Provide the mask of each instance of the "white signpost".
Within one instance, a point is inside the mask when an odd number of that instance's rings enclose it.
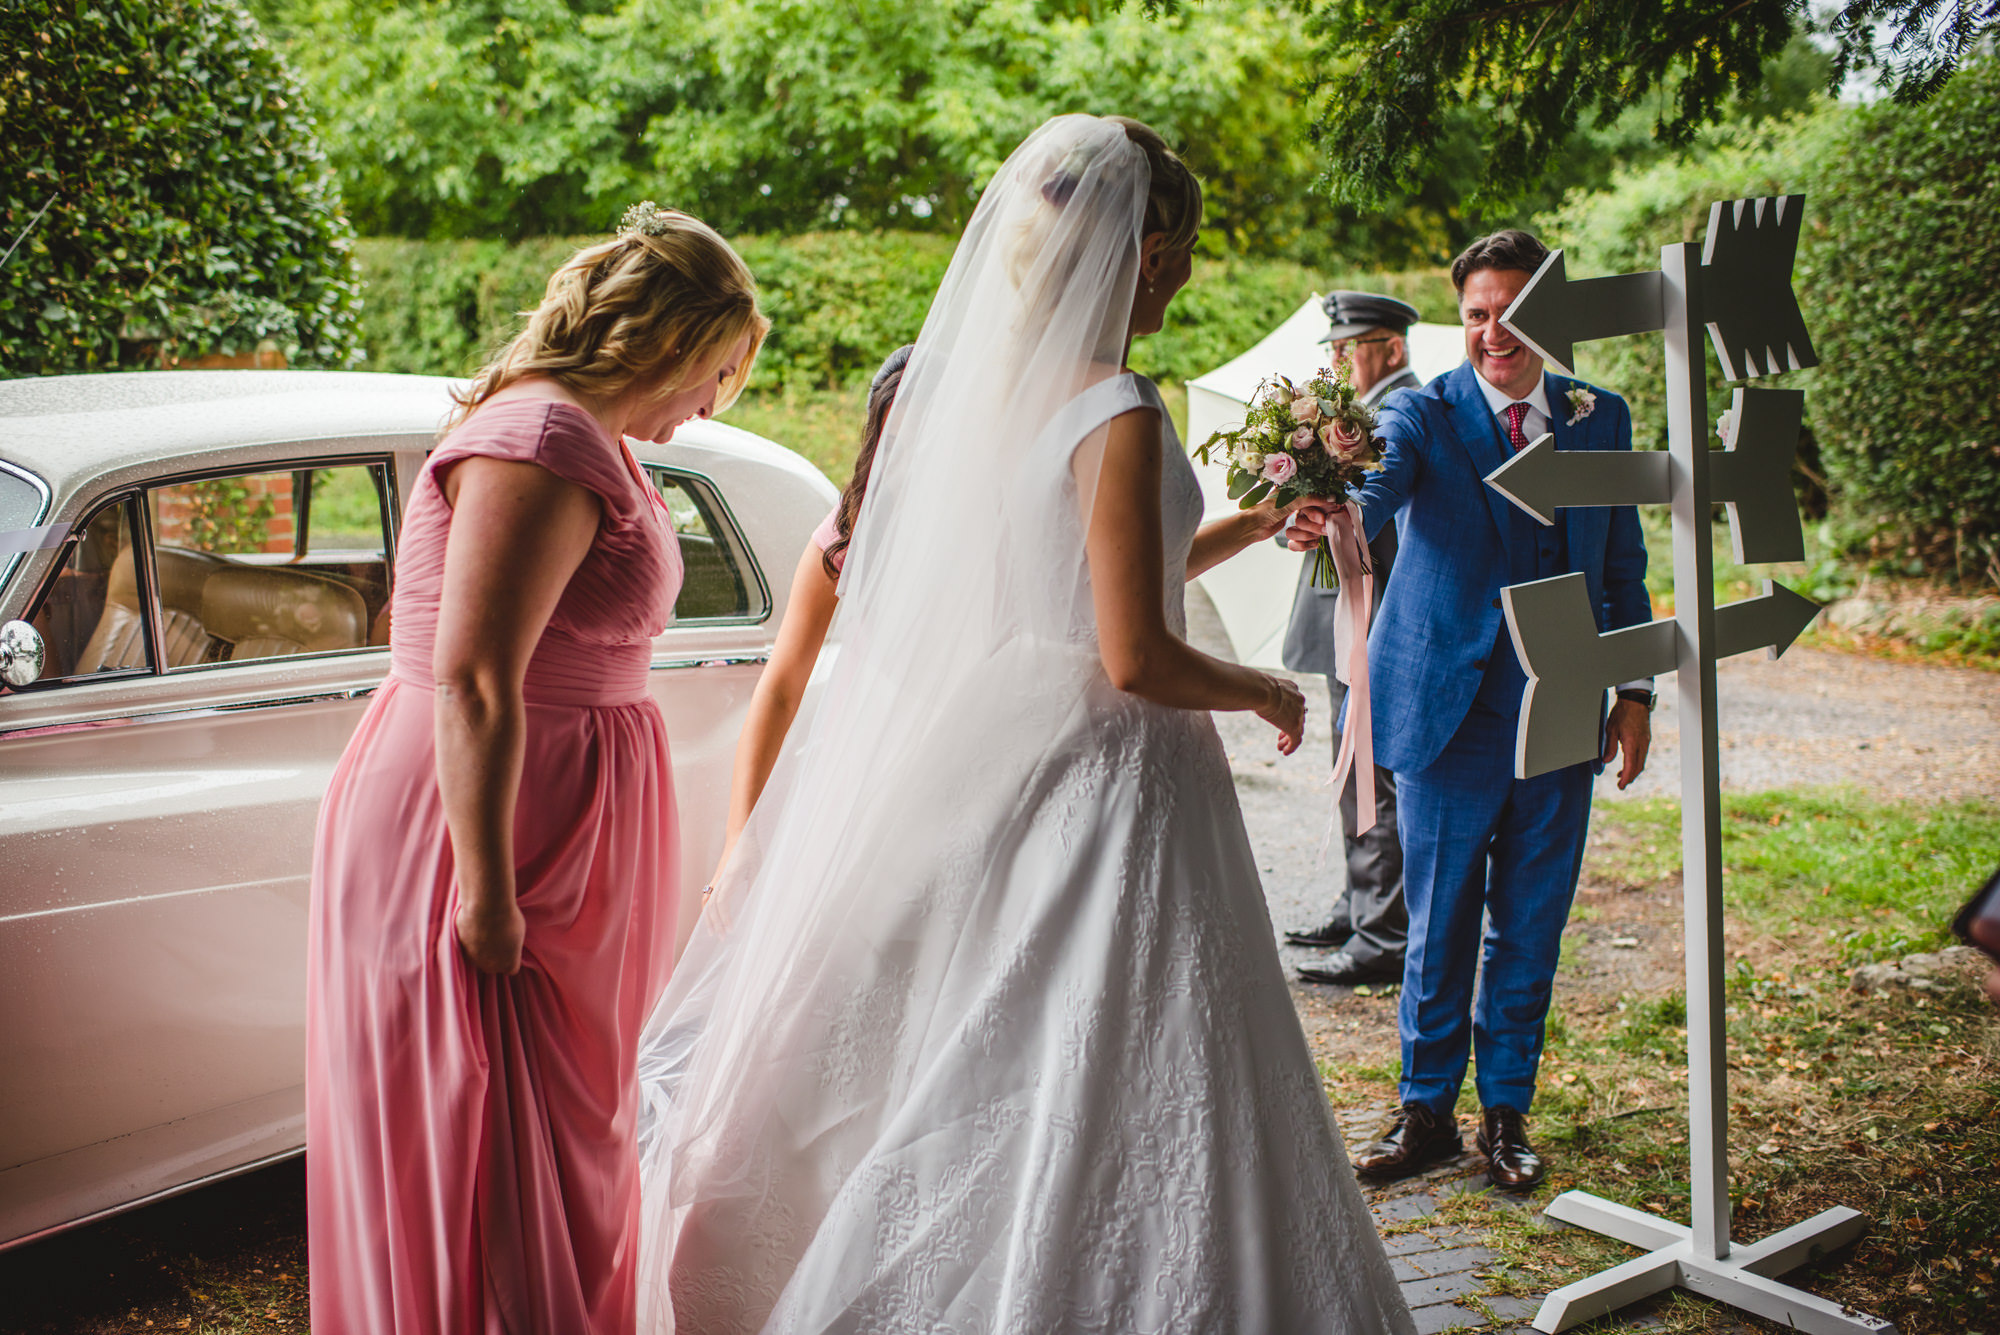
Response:
[[[1706,382],[1699,340],[1705,327],[1728,379],[1756,377],[1817,364],[1791,285],[1803,196],[1717,202],[1711,212],[1705,247],[1665,246],[1659,271],[1570,281],[1560,251],[1554,251],[1508,310],[1502,322],[1548,362],[1569,372],[1576,342],[1661,329],[1665,335],[1669,452],[1557,452],[1546,435],[1488,476],[1487,482],[1546,525],[1562,506],[1666,503],[1672,507],[1676,615],[1670,620],[1599,635],[1581,573],[1514,586],[1502,592],[1510,632],[1528,678],[1517,743],[1516,774],[1523,778],[1596,757],[1603,692],[1616,682],[1677,671],[1682,773],[1691,1218],[1686,1226],[1574,1190],[1550,1203],[1547,1216],[1645,1248],[1647,1254],[1558,1290],[1546,1299],[1533,1325],[1556,1333],[1676,1285],[1813,1335],[1894,1332],[1892,1324],[1780,1283],[1774,1278],[1861,1235],[1869,1221],[1853,1209],[1838,1206],[1755,1244],[1730,1240],[1721,844],[1715,666],[1717,659],[1758,648],[1781,654],[1820,610],[1808,600],[1767,580],[1764,595],[1716,608],[1710,531],[1712,504],[1727,504],[1738,560],[1762,563],[1803,559],[1803,535],[1788,477],[1802,420],[1801,392],[1739,387],[1726,452],[1708,449]]]

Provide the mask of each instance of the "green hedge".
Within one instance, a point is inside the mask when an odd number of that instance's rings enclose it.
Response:
[[[952,240],[931,234],[838,232],[796,236],[739,238],[734,242],[758,278],[761,303],[774,322],[753,383],[756,388],[836,388],[865,383],[888,350],[915,338],[951,257]],[[547,275],[585,239],[537,239],[517,243],[366,240],[355,251],[366,285],[363,326],[370,369],[438,374],[468,374],[518,326],[518,315],[538,302]],[[1329,274],[1285,261],[1198,259],[1193,280],[1169,309],[1166,328],[1134,346],[1134,368],[1164,380],[1182,380],[1211,369],[1261,338],[1312,292],[1343,286],[1383,291],[1413,302],[1428,319],[1456,321],[1449,279],[1440,271],[1385,275]]]
[[[1816,181],[1824,207],[1812,219],[1815,235],[1806,276],[1811,303],[1807,308],[1822,365],[1811,404],[1827,476],[1858,516],[1876,522],[1912,562],[2000,586],[2000,158],[2000,59],[1989,56],[1967,63],[1935,99],[1918,107],[1877,105],[1850,115],[1819,164]]]
[[[0,255],[13,247],[0,270],[0,374],[21,375],[116,369],[211,353],[241,354],[270,339],[296,364],[341,366],[354,355],[356,286],[346,250],[352,238],[298,81],[235,0],[11,0],[0,8]]]
[[[1796,193],[1804,189],[1822,145],[1838,120],[1837,114],[1785,124],[1774,133],[1740,137],[1712,151],[1622,175],[1610,190],[1573,199],[1565,208],[1536,220],[1535,231],[1549,245],[1563,247],[1572,278],[1658,269],[1664,245],[1703,241],[1712,202],[1744,197]],[[1577,370],[1584,378],[1620,393],[1632,407],[1636,447],[1666,449],[1663,342],[1658,332],[1579,344]],[[1730,403],[1732,386],[1725,383],[1712,348],[1704,340],[1711,426]],[[1810,227],[1823,213],[1825,201],[1809,189],[1805,216]],[[1810,373],[1788,378],[1786,383],[1811,388]],[[1818,338],[1817,321],[1808,302],[1808,321]],[[1798,276],[1801,282],[1810,265],[1801,263]],[[1812,235],[1803,248],[1810,253]]]
[[[1570,251],[1572,274],[1602,274],[1657,267],[1661,245],[1703,238],[1711,202],[1755,195],[1805,193],[1806,211],[1794,281],[1821,364],[1778,382],[1807,390],[1808,431],[1801,447],[1801,491],[1826,490],[1843,536],[1902,574],[1939,573],[2000,585],[2000,305],[2000,168],[1990,147],[2000,136],[2000,60],[1970,61],[1935,101],[1918,107],[1830,108],[1759,137],[1743,137],[1707,153],[1625,175],[1608,191],[1580,198],[1537,223],[1541,236]],[[1664,447],[1663,354],[1657,334],[1597,342],[1579,353],[1580,372],[1631,400],[1637,444]],[[1730,390],[1707,348],[1711,419],[1728,406]]]

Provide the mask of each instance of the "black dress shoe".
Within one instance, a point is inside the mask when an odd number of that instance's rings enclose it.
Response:
[[[1347,986],[1381,983],[1396,983],[1401,981],[1403,969],[1401,960],[1379,959],[1362,965],[1345,951],[1335,951],[1318,966],[1301,966],[1296,970],[1302,982]]]
[[[1306,931],[1286,931],[1284,939],[1288,944],[1316,949],[1337,949],[1345,944],[1352,937],[1352,931],[1345,923],[1331,921],[1321,927]]]
[[[1527,1139],[1523,1114],[1507,1107],[1484,1108],[1481,1127],[1476,1137],[1476,1148],[1489,1159],[1488,1178],[1497,1187],[1512,1191],[1526,1191],[1538,1185],[1545,1178],[1546,1167]]]
[[[1455,1117],[1439,1114],[1420,1104],[1403,1104],[1389,1130],[1382,1139],[1363,1146],[1354,1157],[1353,1166],[1358,1175],[1378,1179],[1393,1179],[1410,1175],[1438,1162],[1455,1157],[1463,1152],[1463,1143]]]

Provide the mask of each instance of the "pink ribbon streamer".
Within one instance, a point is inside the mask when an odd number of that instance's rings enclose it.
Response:
[[[1357,791],[1357,835],[1370,831],[1378,820],[1368,667],[1367,637],[1372,608],[1374,584],[1359,504],[1351,502],[1331,512],[1327,540],[1338,574],[1351,632],[1347,663],[1347,717],[1332,777],[1337,802],[1350,772],[1355,776]]]

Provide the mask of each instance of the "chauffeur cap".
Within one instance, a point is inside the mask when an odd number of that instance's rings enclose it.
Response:
[[[1371,329],[1383,329],[1400,335],[1419,319],[1419,312],[1409,304],[1391,297],[1366,292],[1342,290],[1330,293],[1323,300],[1323,308],[1331,324],[1328,334],[1319,341],[1325,343],[1355,337]]]

